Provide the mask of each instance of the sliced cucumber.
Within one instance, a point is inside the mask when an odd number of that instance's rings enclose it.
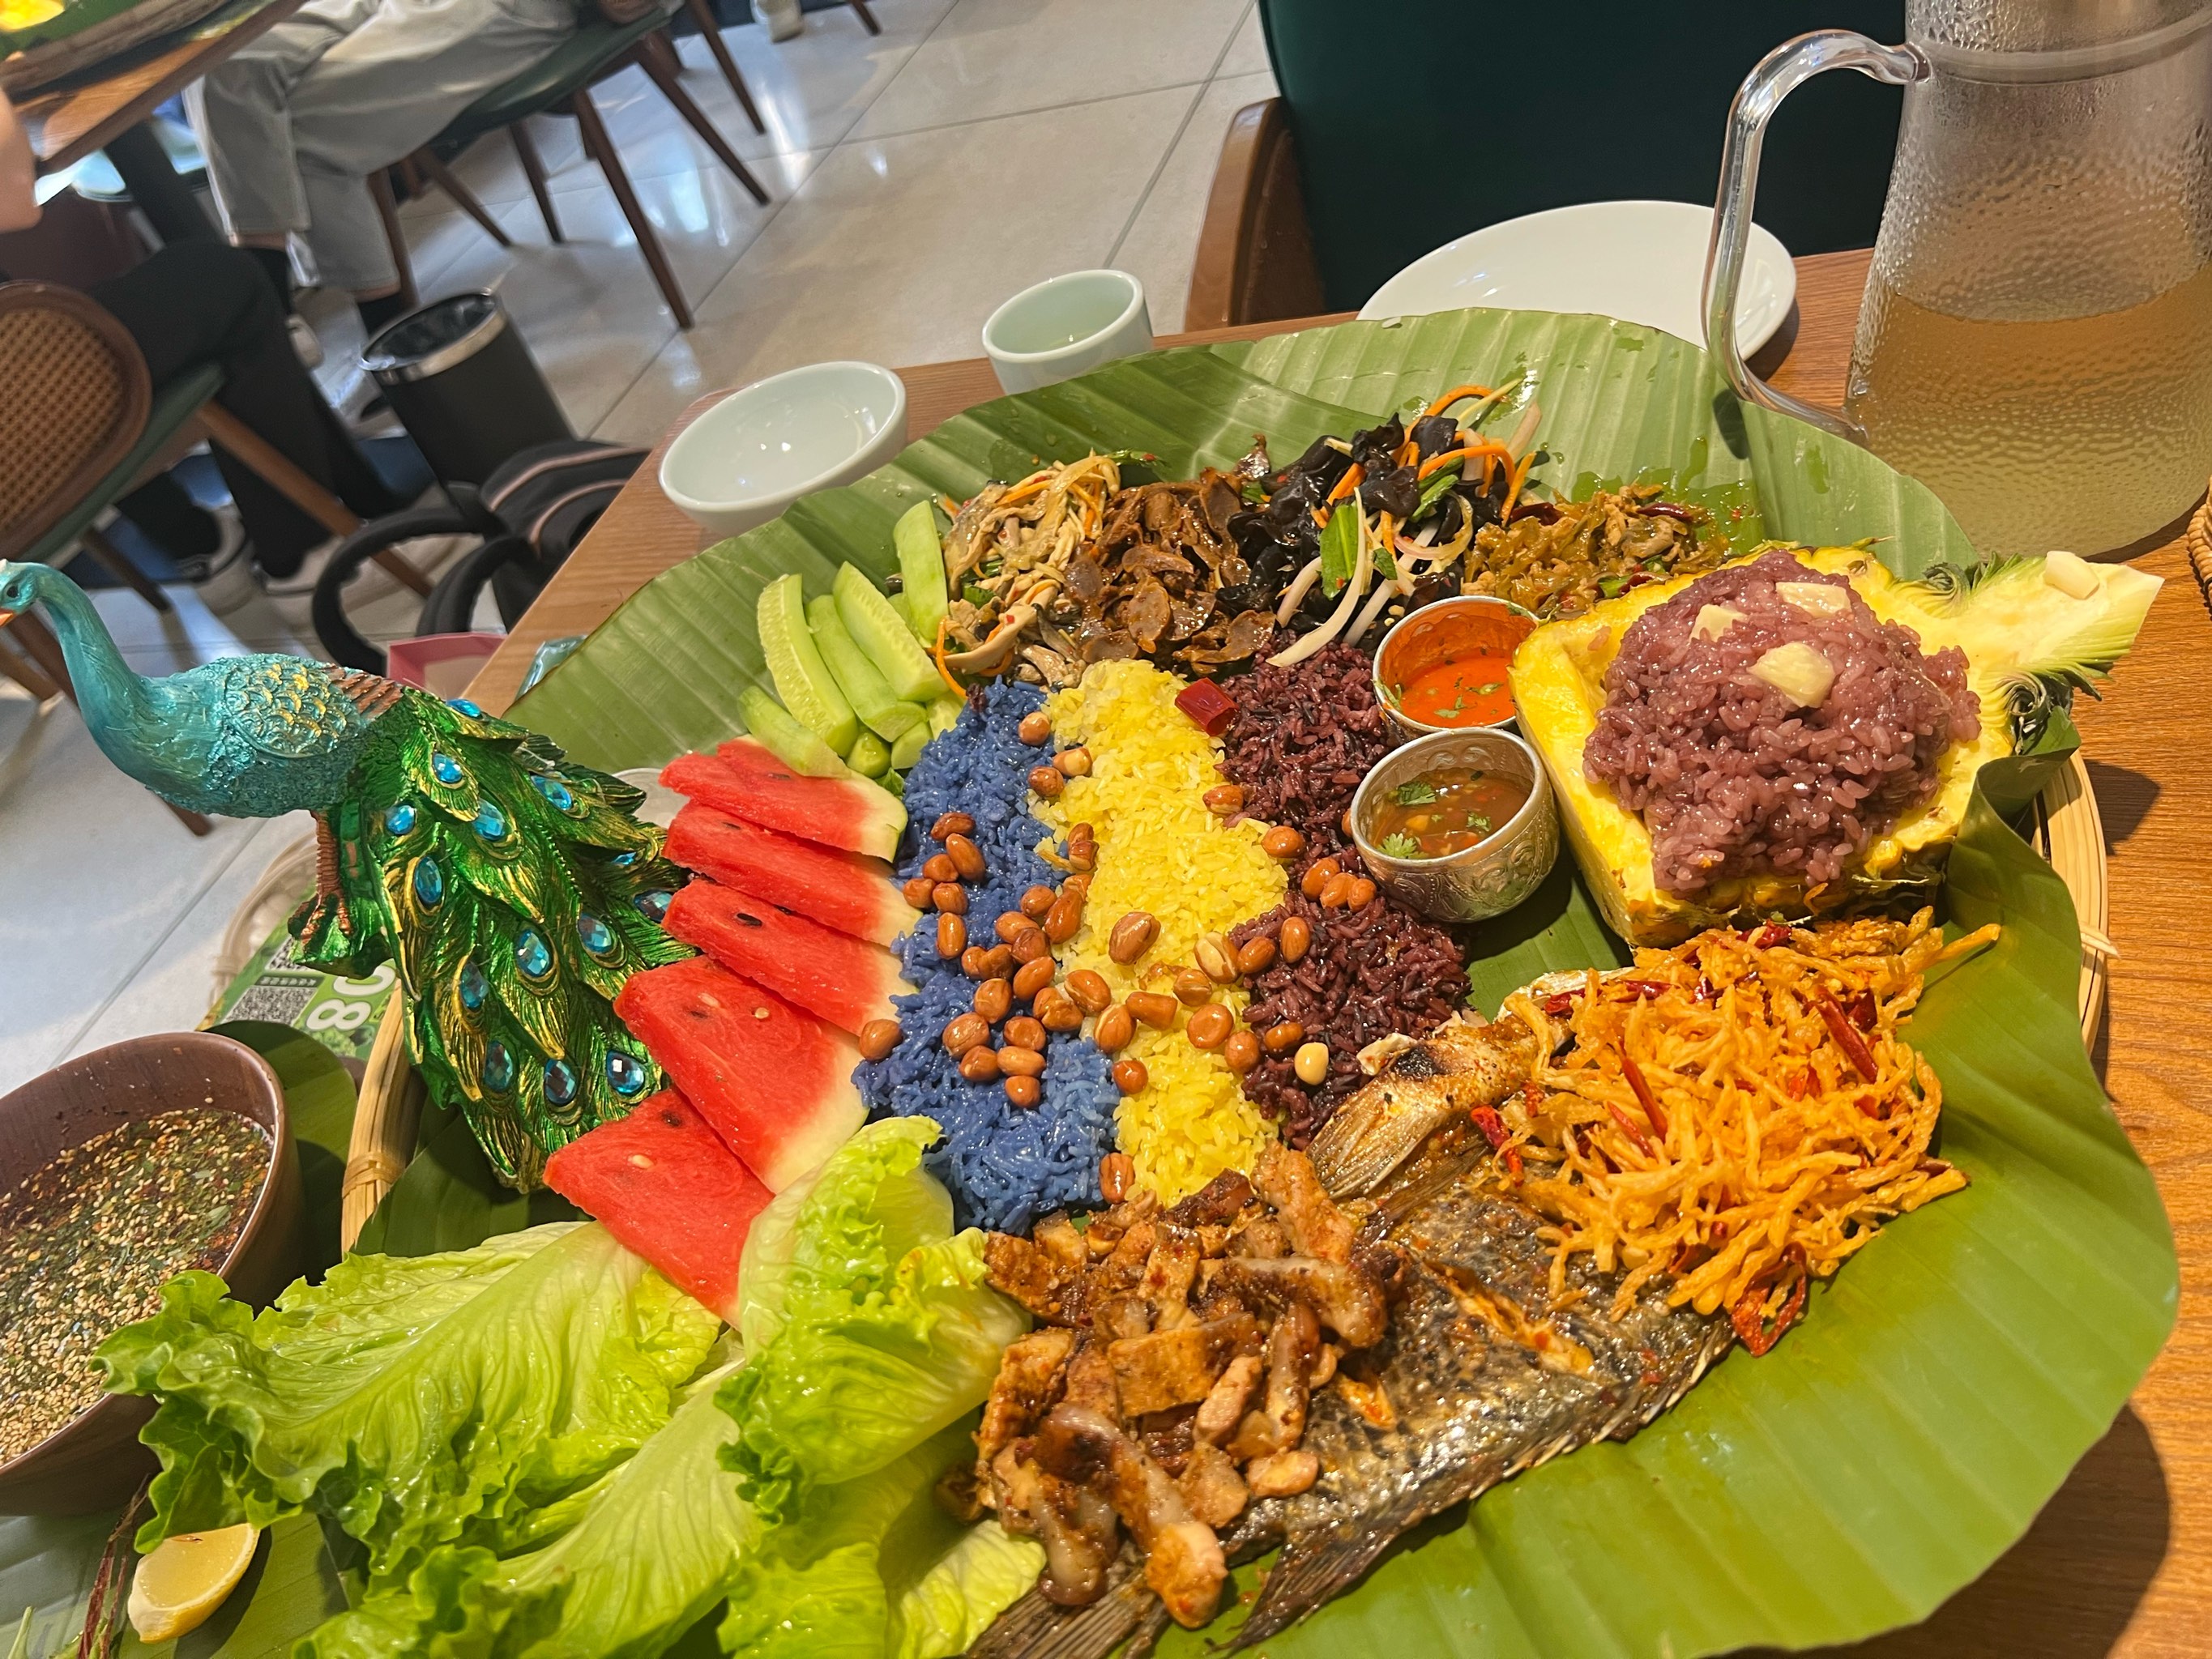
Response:
[[[795,572],[776,578],[762,591],[757,610],[757,631],[763,653],[780,699],[789,714],[841,754],[851,748],[859,729],[856,716],[821,656],[806,619],[801,578]]]
[[[880,787],[895,798],[902,800],[904,793],[903,779],[896,770],[893,769],[885,773],[881,778],[876,781]]]
[[[892,767],[902,772],[910,769],[918,760],[927,744],[935,734],[927,720],[921,720],[901,735],[891,746],[890,761]]]
[[[963,700],[953,696],[948,692],[937,696],[929,705],[928,718],[933,734],[941,733],[951,729],[956,725],[965,705]]]
[[[855,568],[848,563],[841,567],[832,585],[841,616],[852,638],[868,656],[896,695],[912,702],[927,702],[944,689],[944,681],[911,631],[880,592]]]
[[[896,697],[844,627],[835,598],[824,593],[807,601],[806,615],[817,648],[832,677],[861,723],[888,744],[925,717],[920,707]]]
[[[850,775],[847,766],[823,739],[797,720],[763,689],[748,684],[738,691],[740,708],[750,733],[800,775],[841,778]]]
[[[890,748],[872,730],[861,729],[846,758],[848,766],[862,775],[872,779],[879,779],[890,769],[892,757]]]
[[[947,583],[933,504],[926,500],[908,509],[894,526],[894,542],[902,575],[902,609],[913,633],[924,643],[934,642],[939,622],[947,611]]]

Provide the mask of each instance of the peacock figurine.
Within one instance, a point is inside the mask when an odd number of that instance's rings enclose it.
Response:
[[[91,603],[69,578],[45,565],[0,562],[0,626],[15,613],[40,610],[59,639],[84,718],[99,746],[121,770],[176,805],[204,813],[257,818],[306,808],[314,815],[319,844],[316,890],[289,921],[300,959],[338,972],[362,974],[389,958],[408,1002],[410,1050],[434,1100],[462,1111],[501,1179],[523,1191],[538,1185],[546,1155],[659,1087],[659,1068],[616,1016],[611,1003],[629,974],[693,954],[660,927],[678,874],[661,856],[663,832],[633,816],[643,793],[617,779],[570,763],[549,740],[459,700],[447,701],[379,676],[276,653],[224,658],[163,678],[142,678],[127,665]]]

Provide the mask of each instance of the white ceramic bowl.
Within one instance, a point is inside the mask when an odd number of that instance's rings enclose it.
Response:
[[[1062,274],[1021,291],[1001,304],[985,322],[981,338],[1002,388],[1010,395],[1054,384],[1109,362],[1151,350],[1153,342],[1144,288],[1137,277],[1118,270],[1101,269]]]
[[[904,385],[892,371],[873,364],[848,361],[811,364],[762,380],[737,391],[699,416],[671,445],[660,465],[659,484],[669,500],[712,534],[732,537],[770,520],[805,494],[852,483],[894,459],[906,443],[907,404]]]
[[[1524,216],[1472,232],[1422,257],[1387,281],[1359,311],[1362,319],[1403,317],[1473,307],[1599,313],[1659,328],[1698,345],[1705,341],[1701,286],[1713,215],[1710,207],[1677,202],[1628,200],[1583,204]],[[1789,252],[1770,231],[1753,226],[1736,319],[1739,350],[1748,358],[1779,329],[1795,300],[1796,278]]]

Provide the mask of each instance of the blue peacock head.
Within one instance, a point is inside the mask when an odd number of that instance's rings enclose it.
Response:
[[[44,564],[0,561],[0,626],[4,626],[14,616],[31,611],[46,597],[53,584],[67,581],[58,571]]]

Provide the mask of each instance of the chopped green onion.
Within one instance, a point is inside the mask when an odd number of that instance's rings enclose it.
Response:
[[[1459,482],[1462,462],[1456,458],[1447,462],[1423,483],[1413,520],[1418,520],[1425,516],[1439,500]]]
[[[969,604],[980,607],[986,606],[993,601],[993,594],[987,589],[974,583],[963,585],[963,596]]]

